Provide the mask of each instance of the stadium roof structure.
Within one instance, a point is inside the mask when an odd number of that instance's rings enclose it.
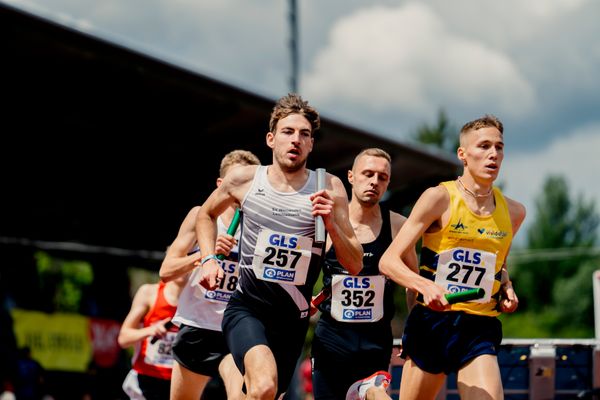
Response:
[[[86,244],[92,246],[163,251],[174,237],[181,221],[192,206],[201,203],[215,186],[220,159],[226,152],[238,148],[251,150],[266,164],[271,163],[271,153],[264,141],[270,113],[276,99],[264,97],[108,39],[82,31],[51,18],[15,7],[0,0],[0,73],[2,128],[0,167],[3,172],[0,212],[0,244],[33,243],[37,241]],[[393,167],[388,204],[399,210],[414,201],[425,188],[442,180],[454,178],[460,166],[453,157],[418,146],[388,139],[324,116],[309,163],[310,168],[323,167],[345,180],[346,172],[357,152],[367,147],[382,147],[393,156]]]

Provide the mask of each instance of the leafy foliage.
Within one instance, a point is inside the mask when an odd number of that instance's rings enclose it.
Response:
[[[594,324],[593,317],[592,274],[594,270],[600,268],[600,260],[593,251],[581,251],[586,249],[593,250],[596,243],[599,218],[593,202],[584,200],[580,195],[574,202],[569,196],[569,189],[566,180],[559,176],[551,176],[545,181],[541,195],[536,199],[536,219],[527,233],[528,248],[535,256],[511,266],[511,275],[520,300],[520,311],[507,319],[503,318],[505,325],[505,336],[528,337],[533,333],[537,337],[593,337]]]
[[[64,260],[53,257],[42,251],[38,251],[35,255],[37,262],[37,266],[41,289],[51,301],[53,306],[51,311],[78,312],[80,307],[84,289],[91,285],[93,278],[93,271],[92,267],[88,262],[75,260]]]
[[[446,113],[442,108],[438,113],[437,121],[432,125],[424,123],[418,127],[416,132],[413,136],[413,139],[420,143],[433,146],[454,154],[459,146],[459,138],[458,131],[451,123]]]

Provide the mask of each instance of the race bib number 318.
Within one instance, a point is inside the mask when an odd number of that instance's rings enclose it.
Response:
[[[223,278],[218,281],[218,286],[213,290],[208,290],[201,286],[199,283],[194,286],[196,289],[194,295],[198,298],[204,299],[210,302],[223,304],[228,302],[232,294],[237,288],[239,277],[239,271],[238,262],[229,260],[219,260],[219,264],[223,270],[224,274]]]

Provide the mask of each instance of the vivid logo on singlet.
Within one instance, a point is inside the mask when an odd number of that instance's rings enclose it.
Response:
[[[486,230],[485,228],[481,228],[476,230],[482,235],[497,239],[502,239],[509,235],[508,234],[508,233],[504,231],[500,230]]]
[[[465,226],[462,222],[460,218],[455,224],[451,224],[451,227],[450,232],[453,233],[459,234],[463,234],[463,235],[468,233],[468,226]]]

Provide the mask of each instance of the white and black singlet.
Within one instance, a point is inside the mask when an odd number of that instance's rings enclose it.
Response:
[[[278,192],[269,184],[267,176],[267,166],[259,166],[251,187],[242,203],[243,218],[240,244],[240,286],[233,296],[242,300],[252,308],[268,309],[270,313],[279,317],[307,318],[312,290],[320,272],[319,264],[322,247],[314,245],[315,226],[311,203],[309,196],[316,191],[316,174],[309,170],[309,176],[304,187],[297,192]]]

